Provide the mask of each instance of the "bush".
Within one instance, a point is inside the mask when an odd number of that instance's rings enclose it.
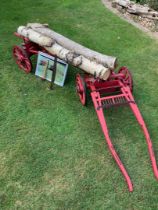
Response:
[[[150,0],[149,3],[149,4],[153,9],[158,10],[158,1],[156,0]]]

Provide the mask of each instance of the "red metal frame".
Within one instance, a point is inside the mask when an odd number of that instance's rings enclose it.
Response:
[[[40,50],[45,51],[47,50],[43,50],[45,49],[41,47],[35,43],[32,42],[27,38],[21,35],[16,32],[15,31],[14,35],[23,40],[22,46],[23,48],[26,52],[29,57],[30,57],[35,54],[39,54],[38,53]]]
[[[111,139],[109,135],[107,124],[105,118],[103,109],[106,109],[115,106],[125,105],[129,105],[139,124],[145,136],[154,175],[158,180],[158,170],[154,153],[151,139],[149,133],[142,116],[140,112],[132,94],[133,84],[132,77],[127,67],[121,67],[117,73],[111,71],[110,78],[106,81],[101,80],[90,75],[86,74],[83,77],[79,74],[76,75],[76,89],[79,96],[80,102],[81,100],[82,105],[86,105],[86,89],[89,89],[94,106],[104,135],[109,149],[112,155],[123,175],[127,183],[129,191],[133,191],[133,186],[129,175],[119,157],[112,143]],[[45,49],[34,43],[29,40],[29,39],[22,36],[17,33],[13,33],[19,38],[23,39],[23,42],[18,55],[15,53],[15,49],[19,48],[18,46],[14,46],[13,50],[13,54],[19,67],[23,69],[27,74],[31,71],[29,66],[22,64],[33,55],[36,54],[40,51],[45,52],[49,54]]]
[[[94,77],[89,75],[85,75],[84,78],[85,83],[87,87],[91,92],[91,96],[99,121],[109,149],[112,155],[123,175],[127,183],[129,191],[131,192],[133,191],[133,187],[132,182],[129,175],[119,157],[112,143],[111,139],[109,135],[108,129],[103,110],[104,108],[106,109],[115,106],[125,105],[129,105],[139,124],[143,131],[146,141],[148,147],[148,151],[150,158],[152,166],[153,172],[157,180],[158,180],[158,170],[156,160],[154,153],[151,139],[149,133],[142,116],[135,101],[131,91],[132,91],[133,86],[132,82],[132,78],[129,78],[129,80],[127,83],[127,67],[123,67],[120,69],[126,69],[125,74],[123,73],[122,75],[122,70],[117,71],[120,72],[117,74],[113,72],[112,71],[111,76],[107,81],[103,81],[98,79],[94,79]],[[131,77],[131,75],[129,72],[129,77]],[[79,75],[76,76],[79,77]]]

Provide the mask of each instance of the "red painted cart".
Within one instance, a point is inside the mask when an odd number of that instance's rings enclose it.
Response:
[[[76,75],[76,89],[80,100],[82,105],[86,106],[87,93],[87,89],[89,89],[94,106],[106,141],[109,149],[111,153],[123,175],[127,183],[129,191],[133,191],[133,186],[130,178],[114,147],[110,138],[106,122],[104,115],[103,110],[112,107],[123,105],[128,105],[131,109],[137,120],[145,136],[153,171],[157,180],[158,178],[158,170],[154,153],[151,139],[149,133],[136,103],[132,94],[133,84],[132,77],[127,67],[121,67],[117,73],[111,71],[111,74],[108,80],[104,81],[94,77],[94,76],[86,74],[83,77],[79,74]],[[46,50],[38,45],[32,42],[26,38],[22,36],[17,33],[14,34],[24,40],[21,46],[13,46],[13,55],[19,67],[27,73],[31,72],[32,66],[30,58],[33,54],[37,54],[40,51],[46,52]]]

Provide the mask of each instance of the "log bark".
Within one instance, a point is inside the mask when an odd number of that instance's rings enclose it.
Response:
[[[87,48],[73,41],[50,29],[49,29],[47,24],[32,23],[28,23],[27,26],[35,31],[40,33],[51,38],[57,43],[67,49],[76,53],[77,54],[85,56],[88,59],[92,61],[94,61],[108,68],[112,69],[112,70],[116,68],[117,64],[117,60],[115,57],[104,55],[102,54]]]
[[[110,68],[106,67],[101,63],[100,64],[96,58],[96,60],[92,60],[86,57],[82,54],[82,52],[79,54],[75,52],[77,51],[72,51],[72,48],[68,49],[56,42],[56,40],[47,36],[42,33],[38,32],[34,30],[30,26],[28,27],[24,26],[20,26],[17,30],[18,33],[25,37],[29,38],[29,40],[43,47],[49,52],[53,55],[55,55],[59,57],[61,59],[71,64],[76,67],[77,67],[99,78],[104,80],[108,79],[108,78],[110,74]],[[112,58],[115,60],[116,60],[116,58]]]
[[[51,47],[53,44],[54,43],[52,39],[46,36],[41,36],[41,34],[35,31],[24,26],[20,26],[17,30],[18,33],[25,37],[26,37],[33,42],[37,43],[38,45],[40,42],[40,46],[47,47]]]
[[[143,17],[143,16],[150,19],[152,18],[153,19],[157,19],[158,15],[158,12],[152,9],[147,6],[142,6],[144,5],[137,4],[128,0],[114,0],[114,2],[115,4],[120,6],[124,8],[126,8],[126,10],[128,13],[138,15]]]

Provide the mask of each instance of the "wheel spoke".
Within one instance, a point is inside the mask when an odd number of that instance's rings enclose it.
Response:
[[[78,74],[76,77],[76,89],[80,100],[83,106],[84,105],[86,104],[86,93],[85,84],[83,78]]]
[[[16,61],[16,62],[21,69],[22,69],[27,73],[29,73],[30,72],[32,67],[31,62],[29,58],[26,53],[26,51],[22,48],[24,47],[19,46],[15,46],[13,50],[13,54]]]

